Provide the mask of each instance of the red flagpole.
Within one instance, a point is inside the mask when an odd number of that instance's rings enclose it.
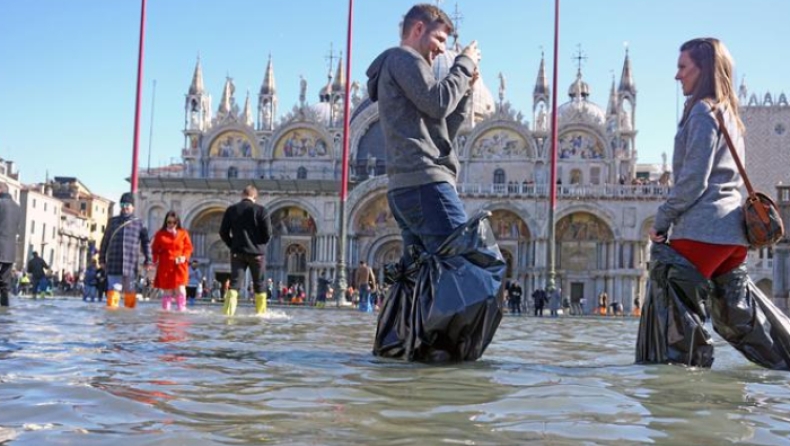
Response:
[[[344,127],[342,145],[343,143],[341,187],[340,198],[345,203],[348,193],[348,160],[350,153],[349,141],[350,117],[350,94],[351,76],[352,42],[353,0],[349,0],[347,36],[346,55],[346,73],[344,109]]]
[[[556,260],[556,236],[555,232],[556,218],[555,212],[557,199],[557,186],[556,188],[557,164],[558,128],[558,118],[557,114],[558,110],[557,100],[558,82],[559,35],[559,24],[560,0],[555,0],[554,41],[553,68],[552,95],[551,130],[551,153],[550,164],[551,164],[549,208],[548,275],[547,287],[551,289],[555,289],[555,282],[556,270],[555,266]]]
[[[138,62],[136,94],[136,99],[134,123],[133,150],[131,180],[131,193],[136,194],[138,190],[138,161],[139,147],[140,119],[142,92],[143,64],[145,27],[146,7],[146,0],[141,0],[141,11],[139,41]]]
[[[339,240],[337,247],[337,258],[336,287],[338,291],[336,301],[339,307],[344,298],[347,287],[346,271],[347,267],[346,257],[347,241],[347,227],[346,204],[348,192],[349,148],[350,120],[350,96],[352,49],[353,11],[353,0],[349,0],[348,11],[346,55],[346,76],[344,90],[344,118],[342,143],[343,147],[342,157],[339,214],[338,222]]]

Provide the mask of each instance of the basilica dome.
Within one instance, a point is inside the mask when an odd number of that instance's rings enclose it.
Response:
[[[318,120],[326,125],[331,125],[332,121],[333,113],[332,106],[330,102],[321,101],[321,102],[311,105],[310,108],[314,113]],[[337,117],[334,118],[337,119]]]
[[[492,114],[495,110],[495,102],[481,75],[481,76],[475,83],[473,87],[474,114],[476,123],[480,121]],[[448,49],[433,60],[432,66],[436,79],[442,79],[446,77],[455,59],[460,52],[460,48]]]
[[[571,100],[561,105],[560,105],[557,111],[558,115],[558,120],[561,124],[578,123],[583,123],[597,125],[604,125],[606,121],[604,110],[596,104],[588,100],[590,93],[589,85],[582,78],[581,72],[579,70],[575,81],[570,85],[568,93]]]

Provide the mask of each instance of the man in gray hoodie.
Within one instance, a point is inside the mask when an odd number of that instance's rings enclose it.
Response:
[[[458,158],[452,143],[461,125],[470,112],[468,105],[472,85],[476,79],[480,53],[474,41],[456,58],[446,77],[440,80],[436,80],[431,66],[434,58],[445,51],[446,41],[454,29],[451,19],[438,7],[427,4],[419,4],[412,7],[404,18],[400,46],[388,49],[378,56],[367,70],[369,95],[372,101],[378,101],[380,120],[384,135],[387,160],[388,190],[388,203],[402,232],[405,253],[409,253],[411,246],[433,253],[453,231],[467,221],[467,215],[455,188],[459,167]]]

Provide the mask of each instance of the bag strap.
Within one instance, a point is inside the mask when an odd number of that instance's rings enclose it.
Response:
[[[739,172],[744,182],[748,194],[747,201],[754,203],[760,201],[749,179],[745,169],[736,150],[725,124],[723,114],[721,109],[717,108],[715,113],[719,126],[721,132],[724,137],[731,155],[736,163]],[[770,219],[766,210],[761,206],[755,206],[758,215],[764,223],[768,223]]]
[[[108,243],[108,249],[112,242],[115,237],[120,230],[121,229],[126,226],[130,224],[131,222],[135,220],[135,218],[131,218],[117,227],[112,233]]]

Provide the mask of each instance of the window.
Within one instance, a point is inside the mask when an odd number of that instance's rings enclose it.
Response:
[[[573,169],[570,173],[570,184],[577,185],[581,184],[582,182],[582,173],[580,169]]]
[[[599,167],[591,167],[590,172],[590,182],[595,185],[601,184],[601,168]]]
[[[32,208],[36,208],[36,199],[33,199],[32,202]]]
[[[505,184],[506,180],[505,170],[499,168],[494,171],[493,180],[494,184]]]
[[[297,173],[297,179],[307,179],[307,169],[304,167],[302,166],[298,168]]]
[[[227,175],[228,178],[238,178],[238,170],[237,168],[232,166],[228,168]]]
[[[31,221],[31,235],[35,234],[35,221]]]
[[[47,210],[47,204],[48,203],[44,202],[44,207],[43,209],[45,213]]]

